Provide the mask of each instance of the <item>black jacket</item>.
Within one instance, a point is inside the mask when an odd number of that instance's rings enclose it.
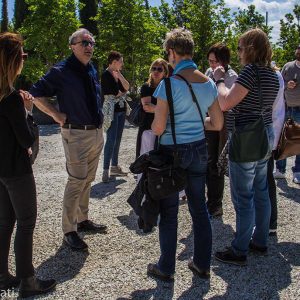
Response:
[[[8,96],[0,101],[0,177],[8,177],[23,176],[21,175],[32,173],[32,169],[30,159],[27,150],[34,143],[35,137],[32,129],[33,119],[29,116],[26,121],[26,114],[22,98],[16,90]]]

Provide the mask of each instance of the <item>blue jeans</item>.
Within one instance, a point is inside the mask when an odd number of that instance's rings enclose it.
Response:
[[[272,149],[274,140],[274,136],[272,127],[268,125],[267,129],[269,141],[269,152],[266,158],[255,162],[243,163],[238,163],[229,161],[229,171],[231,191],[231,195],[236,213],[236,232],[234,240],[232,242],[232,248],[237,255],[247,255],[249,244],[252,237],[254,244],[262,247],[266,247],[268,238],[271,209],[270,202],[267,178],[268,163]],[[253,231],[255,224],[255,230]]]
[[[212,245],[212,231],[209,217],[206,205],[205,192],[205,188],[208,154],[205,140],[201,140],[196,142],[178,145],[179,155],[181,162],[181,167],[186,169],[188,177],[187,188],[185,189],[188,200],[189,210],[192,218],[194,235],[194,255],[193,259],[195,264],[200,268],[206,270],[210,269]],[[177,242],[177,235],[178,219],[177,219],[179,203],[179,194],[175,193],[167,198],[160,200],[160,212],[159,235],[161,255],[158,264],[159,269],[166,274],[173,274],[175,271],[175,266]],[[174,146],[161,146],[162,151],[168,153],[174,149]]]
[[[287,117],[291,117],[298,123],[300,123],[300,107],[288,107],[287,111],[286,112],[286,119]],[[285,173],[286,171],[286,159],[284,159],[276,162],[276,167],[281,173]],[[300,155],[296,155],[295,158],[295,164],[293,168],[292,167],[293,172],[300,172]]]
[[[111,125],[109,128],[106,133],[106,141],[104,149],[104,158],[103,169],[109,169],[110,163],[110,161],[112,166],[117,166],[118,164],[118,158],[121,140],[124,127],[125,120],[125,116],[126,116],[125,112],[115,112],[113,122],[112,120]]]

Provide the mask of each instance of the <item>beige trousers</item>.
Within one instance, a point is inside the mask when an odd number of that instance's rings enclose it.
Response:
[[[73,231],[77,231],[77,223],[81,222],[88,219],[88,209],[91,186],[92,181],[94,181],[98,164],[104,141],[103,138],[103,129],[88,130],[66,129],[61,127],[61,132],[66,161],[66,167],[68,174],[68,181],[65,188],[63,204],[62,227],[64,234]]]

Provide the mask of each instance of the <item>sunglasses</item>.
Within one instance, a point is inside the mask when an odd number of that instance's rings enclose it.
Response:
[[[76,43],[73,43],[73,45],[80,44],[84,47],[91,46],[89,47],[94,48],[95,44],[95,42],[93,41],[83,40]]]
[[[152,73],[153,72],[156,71],[160,73],[161,73],[165,70],[161,67],[155,67],[155,66],[151,68]]]
[[[28,53],[22,53],[22,57],[23,61],[27,60],[28,56]]]

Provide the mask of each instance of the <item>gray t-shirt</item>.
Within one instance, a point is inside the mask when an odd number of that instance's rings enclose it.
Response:
[[[281,72],[284,80],[285,86],[285,93],[284,93],[287,106],[292,107],[300,107],[300,67],[296,66],[296,61],[292,61],[285,64]],[[297,82],[297,86],[293,89],[289,89],[287,88],[287,84],[290,80],[294,80],[296,78]]]

